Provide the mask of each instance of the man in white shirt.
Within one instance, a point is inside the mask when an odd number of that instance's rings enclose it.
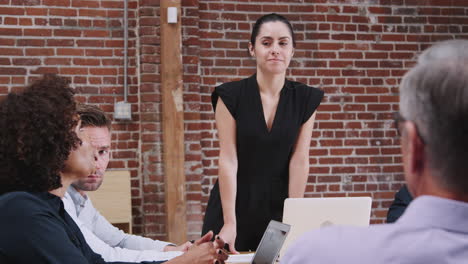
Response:
[[[81,125],[83,130],[88,136],[92,145],[96,148],[98,152],[96,173],[73,183],[68,190],[63,200],[65,209],[78,225],[90,247],[107,261],[126,261],[133,262],[167,260],[180,255],[190,247],[191,243],[187,242],[180,246],[176,246],[170,243],[151,239],[139,236],[127,234],[110,224],[94,207],[86,192],[97,190],[102,183],[104,174],[107,168],[110,159],[111,137],[111,123],[104,113],[98,107],[89,105],[78,105],[78,112],[82,121]]]
[[[292,245],[281,260],[281,264],[336,263],[356,264],[393,263],[440,263],[463,264],[468,263],[468,96],[468,40],[453,40],[440,43],[423,52],[416,66],[405,75],[400,86],[400,112],[395,123],[401,137],[402,158],[406,182],[410,193],[415,197],[401,217],[394,224],[374,225],[366,228],[360,227],[331,227],[323,228],[307,233]]]

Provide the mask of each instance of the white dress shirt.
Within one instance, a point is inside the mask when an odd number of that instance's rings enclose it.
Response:
[[[401,264],[418,264],[437,263],[464,264],[468,263],[468,203],[431,196],[421,196],[412,201],[402,216],[394,224],[373,225],[369,227],[345,227],[334,226],[322,228],[305,234],[292,245],[281,260],[281,264],[306,264],[319,263],[323,264],[330,263],[338,264],[342,263],[351,264],[386,264],[390,263]]]
[[[182,254],[182,252],[178,251],[162,252],[165,246],[170,245],[170,243],[151,239],[139,236],[127,234],[110,224],[93,206],[91,201],[88,197],[84,197],[70,185],[63,199],[65,209],[77,224],[84,236],[86,241],[93,251],[101,255],[107,262],[118,261],[138,262],[145,261],[153,261],[168,260]]]

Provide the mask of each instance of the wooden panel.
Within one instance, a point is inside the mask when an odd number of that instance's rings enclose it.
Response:
[[[87,192],[87,194],[91,199],[96,209],[111,223],[117,226],[128,226],[125,231],[131,233],[132,221],[131,198],[130,171],[117,170],[115,171],[107,171],[105,174],[103,183],[97,191],[91,192]]]
[[[186,223],[185,175],[184,168],[184,145],[183,100],[182,63],[181,46],[181,1],[165,0],[160,1],[161,25],[161,75],[162,97],[162,112],[164,174],[165,174],[165,189],[167,221],[167,227],[168,241],[179,244],[185,242],[187,230]],[[167,24],[167,7],[176,7],[178,11],[177,14],[177,23],[173,24]]]

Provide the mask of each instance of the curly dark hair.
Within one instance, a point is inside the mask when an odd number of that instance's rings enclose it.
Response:
[[[22,191],[45,192],[61,187],[60,171],[64,168],[67,159],[71,151],[81,143],[74,130],[78,122],[73,89],[69,87],[69,80],[55,75],[46,75],[41,79],[36,81],[19,93],[10,93],[0,104],[0,194],[13,191]]]

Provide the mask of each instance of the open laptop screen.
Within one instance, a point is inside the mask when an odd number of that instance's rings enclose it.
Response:
[[[281,250],[281,254],[284,254],[289,246],[298,238],[303,234],[311,230],[323,227],[329,225],[340,225],[365,226],[369,225],[372,203],[371,197],[334,197],[332,198],[290,198],[286,199],[284,205],[283,222],[292,226],[291,227],[289,234]]]
[[[279,251],[283,244],[290,229],[290,225],[271,220],[266,230],[263,235],[252,261],[252,264],[270,264],[274,263],[278,256]]]

